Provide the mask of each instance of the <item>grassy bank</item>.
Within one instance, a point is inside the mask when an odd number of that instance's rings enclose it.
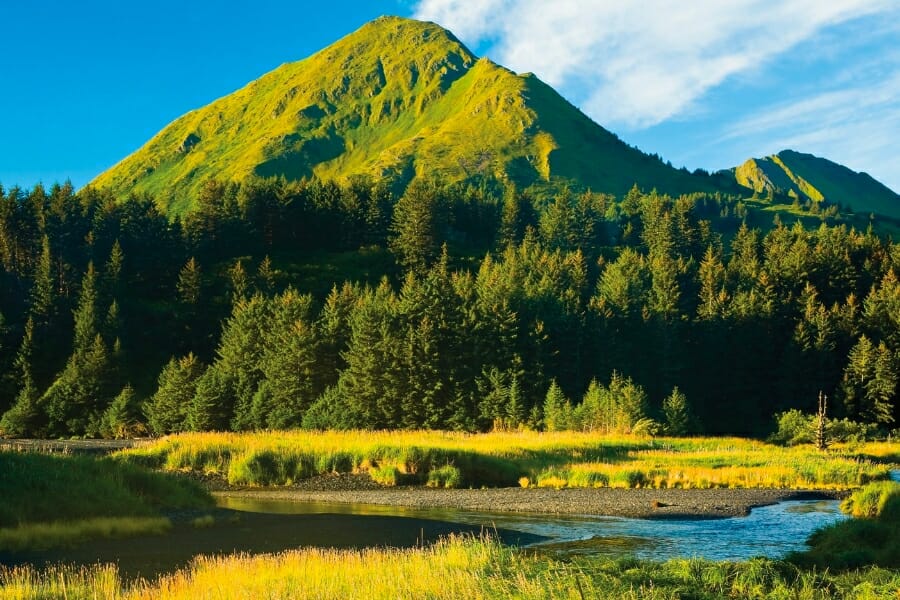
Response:
[[[873,568],[838,573],[801,569],[782,561],[756,560],[740,563],[716,563],[699,560],[675,560],[664,563],[584,558],[566,562],[513,550],[488,540],[450,538],[431,547],[406,550],[381,549],[354,551],[307,549],[274,555],[201,558],[184,570],[151,583],[123,584],[113,566],[84,569],[57,568],[41,573],[30,569],[0,570],[0,599],[31,599],[55,597],[127,599],[260,598],[373,599],[428,598],[439,599],[484,598],[648,598],[652,599],[691,598],[896,598],[900,572]]]
[[[875,565],[900,570],[900,482],[885,481],[870,484],[855,492],[842,503],[842,509],[854,518],[822,529],[814,533],[809,542],[812,549],[791,558],[797,563],[806,566],[837,568],[853,568],[866,565]]]
[[[329,473],[369,472],[381,484],[424,483],[437,486],[495,486],[705,488],[792,488],[843,489],[888,477],[888,462],[900,460],[900,444],[864,444],[836,447],[823,454],[808,446],[784,447],[738,438],[656,438],[614,437],[570,432],[550,433],[534,432],[471,434],[436,432],[304,432],[298,431],[243,434],[183,434],[170,436],[150,445],[118,453],[118,460],[164,470],[187,470],[221,476],[233,485],[284,485],[317,475]]]
[[[196,508],[212,505],[211,496],[196,483],[186,478],[155,472],[116,459],[6,452],[0,452],[0,550],[18,550],[66,544],[92,537],[114,537],[164,531],[169,521],[160,518],[160,512],[167,509]]]

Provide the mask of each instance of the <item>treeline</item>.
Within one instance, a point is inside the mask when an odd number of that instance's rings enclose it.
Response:
[[[820,389],[831,396],[830,414],[890,428],[896,421],[900,344],[899,246],[843,225],[823,223],[816,230],[776,223],[767,233],[747,226],[747,208],[736,198],[702,195],[673,198],[633,190],[621,199],[599,194],[565,194],[542,206],[511,190],[446,188],[426,183],[413,184],[399,199],[380,185],[362,179],[346,184],[252,180],[242,185],[209,182],[186,218],[169,221],[148,197],[118,202],[100,190],[74,192],[69,186],[0,193],[0,284],[2,394],[0,432],[11,435],[121,435],[138,432],[315,427],[490,429],[496,427],[573,428],[618,431],[663,427],[669,432],[764,433],[773,427],[773,414],[792,408],[813,409]],[[380,283],[346,282],[319,298],[293,286],[279,263],[362,247],[389,248],[396,261]]]

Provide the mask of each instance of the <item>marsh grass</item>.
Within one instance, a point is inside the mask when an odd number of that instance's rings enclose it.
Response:
[[[429,487],[448,488],[458,488],[462,486],[463,482],[463,477],[460,469],[452,465],[446,465],[431,470],[428,474],[427,484]]]
[[[900,522],[900,483],[893,481],[883,481],[870,484],[856,491],[842,503],[841,509],[855,518],[865,518],[891,522]]]
[[[846,489],[889,477],[889,462],[898,458],[898,443],[839,445],[822,454],[810,446],[786,447],[738,438],[649,438],[576,433],[505,432],[474,434],[425,431],[399,432],[292,432],[234,433],[189,433],[170,436],[152,444],[118,453],[115,460],[156,468],[218,474],[234,485],[262,486],[287,485],[317,475],[329,473],[369,473],[376,480],[393,486],[400,482],[437,485],[448,480],[442,472],[449,464],[459,473],[459,486],[514,486],[525,480],[538,487],[711,488],[781,488]]]
[[[41,550],[58,547],[67,547],[90,539],[130,537],[140,535],[160,535],[169,531],[173,524],[166,517],[101,517],[69,522],[27,523],[16,527],[0,529],[0,550],[6,551]]]
[[[873,565],[896,569],[900,568],[900,483],[891,481],[872,483],[856,491],[842,503],[841,509],[855,518],[816,531],[810,538],[810,550],[792,555],[791,559],[801,565],[827,566],[834,568],[853,568],[868,565]]]
[[[0,452],[0,527],[12,527],[29,523],[65,522],[102,517],[147,517],[158,516],[160,510],[166,508],[189,508],[209,506],[212,502],[211,496],[196,483],[187,478],[164,473],[152,472],[124,461],[107,458],[34,454],[13,452]]]
[[[187,568],[153,582],[123,583],[112,566],[100,566],[89,569],[54,568],[43,572],[27,568],[0,570],[0,600],[50,598],[133,600],[216,598],[222,600],[254,598],[378,599],[557,598],[646,598],[650,599],[711,598],[895,598],[900,584],[900,573],[876,567],[838,573],[826,570],[804,569],[789,563],[760,559],[739,563],[718,563],[695,559],[682,559],[659,563],[631,559],[578,558],[567,563],[544,555],[516,551],[488,538],[449,537],[428,548],[348,550],[304,549],[274,555],[199,557]]]

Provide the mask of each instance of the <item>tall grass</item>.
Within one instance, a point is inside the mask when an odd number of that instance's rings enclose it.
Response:
[[[66,597],[73,599],[101,598],[128,600],[215,598],[221,600],[255,598],[378,599],[557,598],[637,598],[660,599],[689,598],[895,598],[900,584],[899,572],[873,568],[842,573],[801,569],[787,563],[761,559],[740,563],[720,563],[691,559],[657,563],[625,559],[581,558],[568,562],[506,548],[493,541],[451,537],[428,548],[349,550],[304,549],[275,555],[211,557],[197,558],[188,568],[153,582],[122,583],[113,567],[103,565],[90,569],[55,568],[42,573],[28,568],[0,570],[0,600]]]
[[[117,453],[116,460],[167,470],[185,470],[218,475],[234,485],[262,486],[285,485],[325,473],[368,473],[390,483],[446,483],[446,473],[454,473],[452,485],[489,486],[531,485],[559,487],[748,488],[793,488],[838,489],[853,487],[888,476],[889,467],[880,461],[896,458],[896,449],[882,445],[838,446],[823,454],[808,446],[783,447],[740,438],[646,438],[577,433],[502,432],[486,434],[435,432],[292,432],[239,433],[193,433],[170,436],[147,446]]]
[[[153,472],[139,466],[109,458],[96,459],[88,457],[33,454],[0,451],[0,527],[9,527],[27,523],[64,521],[100,517],[143,517],[156,516],[161,508],[207,507],[212,501],[208,493],[188,478]]]
[[[855,518],[816,531],[810,538],[810,550],[790,557],[799,564],[843,568],[851,568],[867,565],[874,565],[896,569],[900,568],[900,483],[891,481],[872,483],[856,491],[842,503],[841,509]]]

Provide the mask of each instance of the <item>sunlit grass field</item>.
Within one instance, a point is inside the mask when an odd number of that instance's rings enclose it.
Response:
[[[578,558],[569,562],[507,548],[492,540],[448,538],[428,548],[348,550],[304,549],[273,555],[198,558],[186,569],[152,582],[124,583],[113,565],[81,569],[60,567],[41,572],[29,569],[0,570],[0,599],[66,598],[71,599],[183,599],[214,598],[222,600],[255,598],[330,599],[364,598],[368,599],[567,598],[646,598],[651,599],[702,598],[895,598],[900,585],[900,572],[875,567],[843,572],[802,569],[786,562],[757,559],[741,563],[718,563],[695,559],[681,559],[660,563],[624,559]]]
[[[422,431],[404,432],[290,432],[250,433],[189,433],[174,435],[116,455],[117,459],[158,469],[216,474],[234,485],[257,486],[287,485],[313,476],[330,473],[369,473],[380,483],[471,487],[498,486],[701,488],[782,488],[845,489],[888,477],[891,463],[900,462],[900,443],[873,443],[836,446],[822,453],[809,446],[785,447],[739,438],[645,438],[576,433],[506,432],[475,434]]]

